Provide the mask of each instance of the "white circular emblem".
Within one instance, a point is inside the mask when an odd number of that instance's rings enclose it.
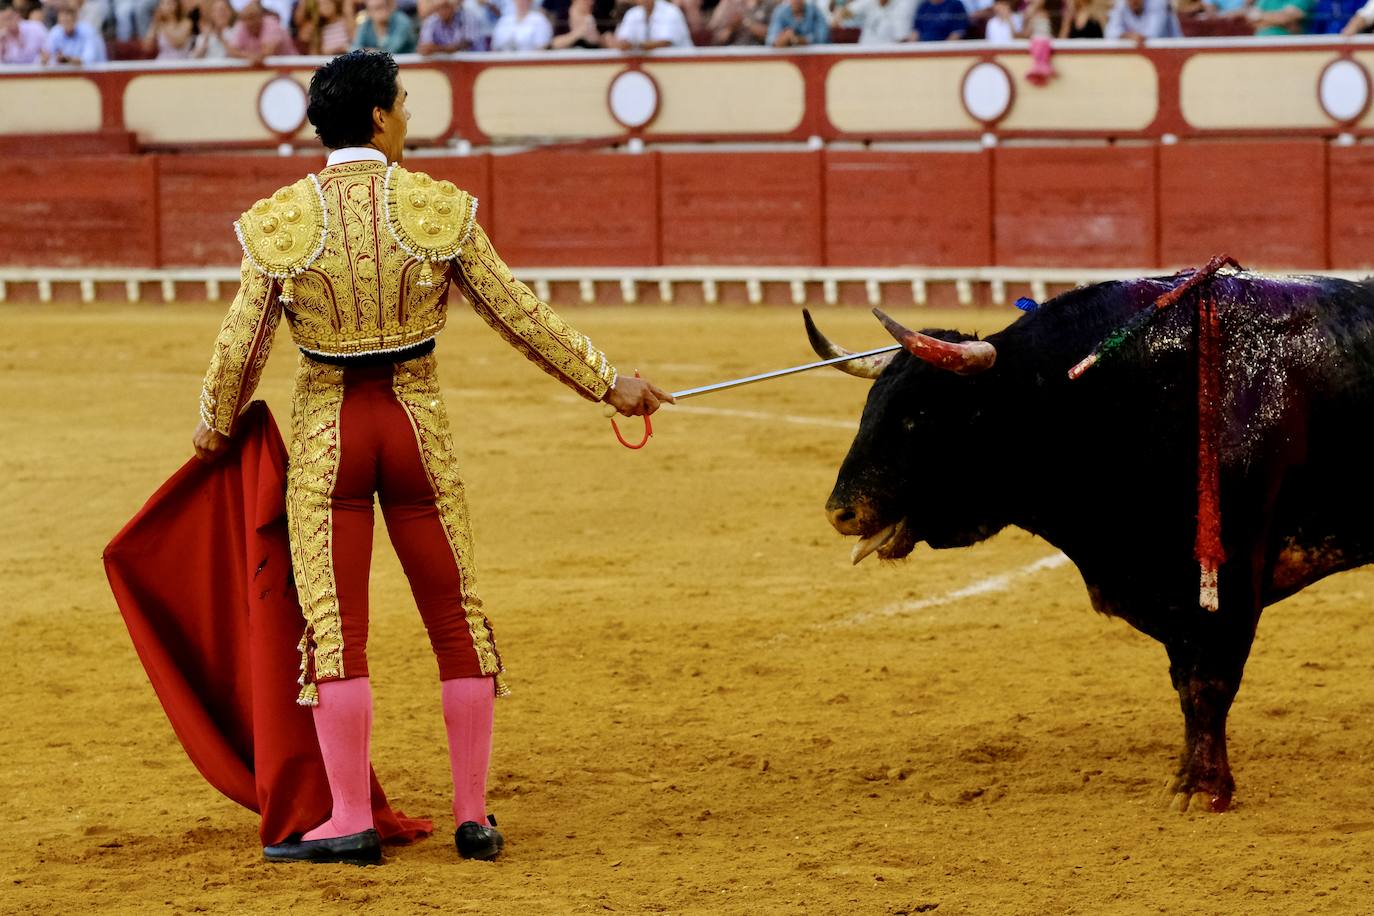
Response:
[[[995,122],[1005,115],[1011,106],[1013,91],[1012,81],[1007,71],[1000,64],[984,61],[974,65],[966,72],[962,85],[963,104],[971,116],[984,123]]]
[[[279,76],[270,80],[263,86],[258,99],[258,113],[264,125],[276,134],[293,134],[300,129],[306,120],[307,98],[305,89],[296,81],[287,77]]]
[[[652,77],[640,70],[627,70],[618,74],[611,83],[608,98],[609,107],[613,118],[624,127],[633,129],[645,126],[657,115],[659,104],[659,89]]]
[[[1356,119],[1364,112],[1370,101],[1370,78],[1364,67],[1349,58],[1341,58],[1330,63],[1323,70],[1319,78],[1318,93],[1320,104],[1327,115],[1337,122],[1347,122]]]

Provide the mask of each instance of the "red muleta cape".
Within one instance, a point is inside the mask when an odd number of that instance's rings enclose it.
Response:
[[[201,774],[225,796],[261,814],[260,836],[264,845],[276,844],[323,822],[331,811],[331,797],[309,708],[296,705],[300,658],[297,645],[305,626],[291,572],[285,505],[287,453],[269,409],[258,400],[241,415],[234,438],[218,460],[208,463],[192,458],[158,490],[104,550],[104,563],[111,587],[141,661],[183,747]],[[432,822],[392,811],[374,774],[371,789],[375,824],[384,842],[411,842],[432,832]]]

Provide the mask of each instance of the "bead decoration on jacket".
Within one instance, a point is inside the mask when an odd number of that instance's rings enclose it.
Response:
[[[259,273],[281,281],[280,301],[291,304],[295,297],[295,279],[315,262],[323,252],[328,230],[328,218],[322,190],[316,175],[312,174],[290,185],[279,189],[269,197],[258,201],[234,223],[234,229],[246,257]]]
[[[478,200],[446,180],[436,181],[424,172],[412,172],[392,163],[385,174],[383,198],[386,222],[396,245],[421,263],[420,286],[435,285],[433,263],[450,261],[458,255],[471,234],[478,206]]]

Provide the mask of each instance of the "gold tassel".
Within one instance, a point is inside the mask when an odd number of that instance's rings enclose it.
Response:
[[[494,683],[494,689],[495,697],[500,698],[505,698],[511,696],[511,691],[507,683],[503,674],[498,674],[493,677]]]
[[[315,707],[319,705],[318,693],[318,689],[315,683],[309,683],[301,690],[297,700],[297,704],[303,706]]]
[[[289,303],[294,301],[294,278],[288,275],[283,282],[282,286],[282,290],[279,298],[281,302]]]
[[[431,262],[426,259],[421,259],[422,266],[420,278],[418,282],[420,286],[428,288],[434,286],[433,276]]]

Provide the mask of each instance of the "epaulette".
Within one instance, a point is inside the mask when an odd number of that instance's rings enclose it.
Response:
[[[321,189],[315,175],[311,174],[257,202],[234,223],[235,231],[246,256],[259,273],[282,281],[281,301],[290,302],[294,297],[293,279],[310,267],[323,251],[327,230],[327,215]]]
[[[477,199],[447,180],[436,181],[428,174],[411,171],[392,163],[385,176],[383,194],[386,222],[393,239],[401,249],[422,263],[419,284],[433,286],[431,263],[449,261],[458,256],[471,234],[478,205]]]

